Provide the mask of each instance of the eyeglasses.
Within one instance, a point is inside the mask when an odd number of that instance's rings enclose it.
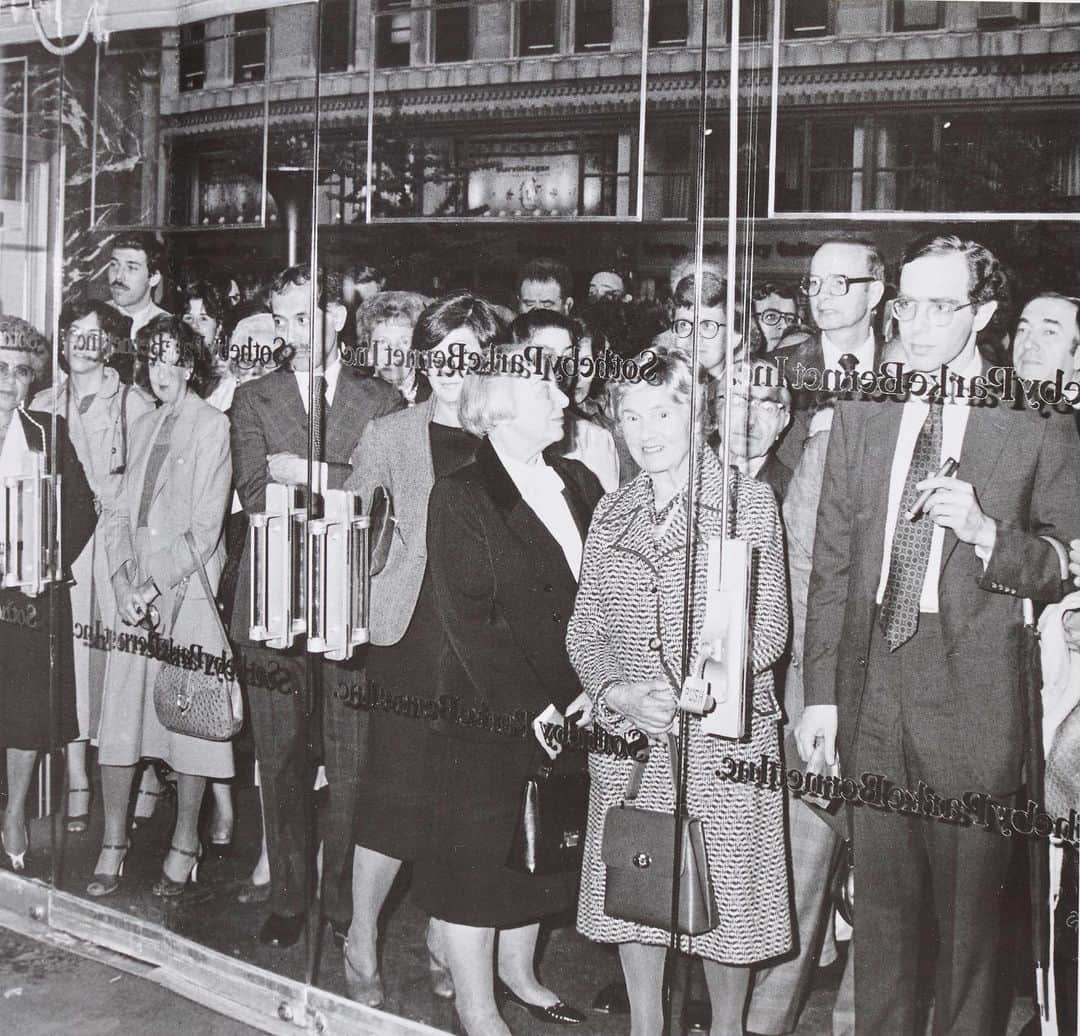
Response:
[[[796,315],[772,309],[766,309],[757,314],[758,318],[763,325],[773,327],[782,323],[789,326],[796,322]]]
[[[737,393],[732,397],[737,405],[742,405],[747,406],[751,409],[774,414],[788,409],[781,401],[752,397],[747,400],[745,396]]]
[[[824,290],[825,294],[834,297],[839,297],[847,295],[852,284],[869,283],[879,280],[871,276],[851,277],[841,274],[831,274],[824,277],[813,275],[803,278],[800,285],[802,292],[810,297],[815,297]]]
[[[891,302],[892,313],[898,321],[907,322],[915,319],[920,309],[924,307],[929,323],[934,326],[943,327],[951,323],[957,311],[973,306],[972,302],[962,303],[947,299],[917,299],[905,296],[899,296]]]
[[[701,339],[714,339],[722,328],[727,326],[709,318],[698,321],[698,329]],[[687,338],[692,335],[694,326],[691,320],[680,318],[673,322],[672,329],[677,338]]]
[[[13,367],[9,366],[6,362],[0,361],[0,378],[4,378],[11,376],[20,381],[30,381],[33,376],[33,370],[30,366],[20,364]]]

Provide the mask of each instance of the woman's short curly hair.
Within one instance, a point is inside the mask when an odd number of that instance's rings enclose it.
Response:
[[[365,348],[370,345],[371,335],[375,327],[382,323],[397,323],[408,327],[411,331],[415,326],[421,314],[430,303],[430,299],[418,293],[403,291],[386,291],[378,294],[367,300],[356,311],[356,341],[358,346]]]
[[[16,316],[4,314],[0,316],[0,351],[6,354],[11,351],[20,351],[28,354],[36,383],[43,380],[50,367],[51,348],[48,339],[28,322]]]
[[[649,369],[648,379],[641,382],[625,380],[612,380],[608,386],[608,397],[612,417],[617,423],[620,419],[623,401],[627,393],[641,384],[668,389],[677,404],[688,405],[695,392],[701,393],[701,387],[693,369],[690,359],[684,349],[654,346],[635,357],[634,361],[640,369]]]
[[[152,361],[160,357],[167,347],[174,344],[177,352],[177,364],[192,370],[189,387],[201,397],[212,379],[212,357],[210,349],[199,335],[179,318],[164,313],[152,319],[136,333],[136,346],[139,357],[145,361]]]

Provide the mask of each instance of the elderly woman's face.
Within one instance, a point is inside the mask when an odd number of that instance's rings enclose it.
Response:
[[[8,415],[25,402],[34,376],[33,358],[30,352],[19,349],[5,349],[0,352],[0,413]]]
[[[179,365],[179,354],[175,340],[162,337],[154,346],[149,358],[148,368],[150,384],[156,397],[165,405],[174,404],[185,396],[191,372],[190,368]]]
[[[429,351],[427,372],[433,392],[439,403],[446,407],[457,407],[465,373],[469,368],[469,356],[483,354],[483,350],[474,332],[469,327],[462,327],[450,333]],[[460,360],[462,348],[465,356],[464,372]],[[453,361],[453,367],[448,365],[448,361]]]
[[[562,438],[564,427],[564,410],[570,400],[560,389],[554,377],[531,376],[511,376],[509,380],[514,402],[514,415],[505,425],[515,430],[522,440],[540,450]]]
[[[374,373],[383,380],[396,387],[403,383],[409,371],[407,361],[412,339],[412,324],[405,320],[387,320],[375,324],[370,334],[370,347]]]
[[[632,457],[639,467],[650,473],[666,472],[678,468],[688,455],[691,443],[690,403],[677,401],[669,386],[642,383],[623,390],[619,411],[619,423]]]

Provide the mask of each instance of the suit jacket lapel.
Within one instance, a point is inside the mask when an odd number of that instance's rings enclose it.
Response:
[[[875,595],[883,562],[884,533],[888,516],[890,481],[903,411],[903,404],[883,402],[879,404],[857,404],[868,409],[863,447],[863,456],[856,463],[855,472],[861,487],[855,516],[857,524],[864,525],[870,538],[867,553],[866,578],[871,581],[870,592]]]
[[[508,528],[531,552],[544,571],[554,576],[556,572],[572,581],[572,586],[576,588],[578,575],[571,571],[560,546],[540,519],[522,497],[515,483],[500,461],[489,439],[485,438],[478,450],[476,460],[489,491]]]

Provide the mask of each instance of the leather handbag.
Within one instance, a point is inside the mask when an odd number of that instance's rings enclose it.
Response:
[[[164,661],[158,672],[154,684],[154,705],[159,721],[169,730],[175,733],[205,740],[226,741],[236,736],[241,729],[243,716],[240,689],[234,674],[207,672],[202,668],[189,669]],[[198,553],[192,535],[188,531],[185,540],[195,560],[206,597],[206,604],[214,614],[221,637],[223,658],[231,660],[231,649],[202,560]],[[185,593],[180,591],[173,609],[172,628],[175,624]]]
[[[580,869],[584,846],[590,784],[588,772],[554,773],[551,766],[546,765],[525,780],[516,829],[507,862],[508,868],[521,872],[538,875],[563,873]]]
[[[709,872],[702,821],[695,817],[639,808],[635,804],[648,757],[643,761],[636,761],[622,803],[608,810],[605,820],[601,852],[606,871],[604,911],[608,916],[670,931],[675,870],[674,853],[677,824],[681,841],[677,930],[681,935],[700,935],[716,927],[719,921],[714,892]],[[669,734],[669,750],[674,785],[678,780],[678,744],[674,737]]]

